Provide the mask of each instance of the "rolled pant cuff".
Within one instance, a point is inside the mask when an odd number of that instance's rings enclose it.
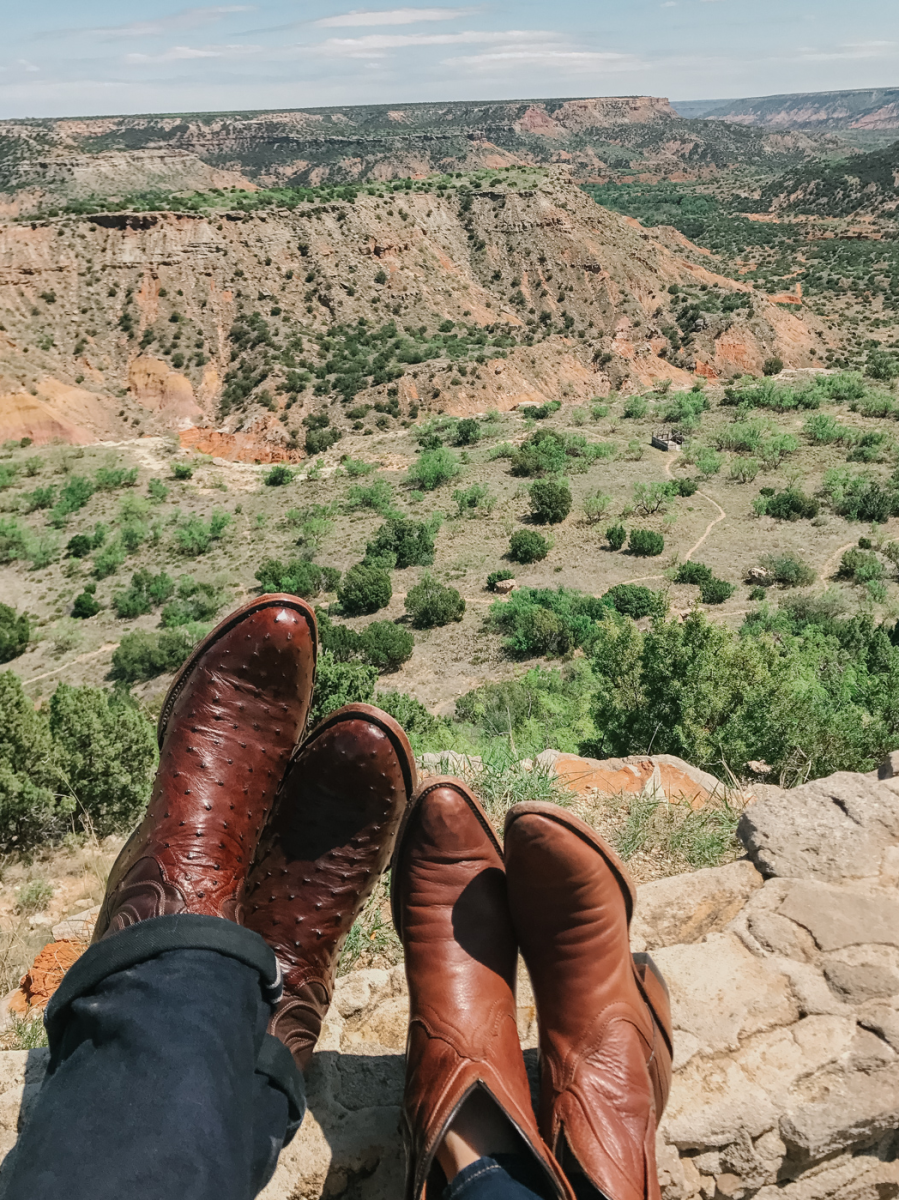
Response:
[[[274,953],[260,935],[223,918],[196,914],[175,914],[141,921],[94,944],[73,964],[47,1006],[44,1020],[51,1046],[62,1037],[71,1004],[78,998],[90,993],[109,976],[169,952],[181,950],[200,950],[213,951],[237,960],[258,973],[263,1000],[273,1007],[280,1000],[283,988],[280,965]],[[287,1048],[275,1037],[266,1033],[259,1051],[256,1070],[287,1096],[290,1110],[290,1124],[287,1140],[292,1137],[305,1112],[305,1090],[303,1078]]]

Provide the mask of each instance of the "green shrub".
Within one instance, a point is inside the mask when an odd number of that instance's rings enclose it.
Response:
[[[211,583],[200,583],[186,575],[182,575],[179,581],[176,597],[165,604],[160,615],[160,625],[165,628],[174,628],[194,623],[211,621],[224,603],[224,594]]]
[[[328,651],[337,661],[345,662],[363,658],[361,635],[349,626],[335,623],[324,610],[317,608],[316,612],[320,645],[323,651]]]
[[[620,551],[627,537],[627,532],[625,528],[622,524],[618,523],[611,526],[606,529],[605,536],[610,546],[613,551]]]
[[[585,498],[583,508],[585,519],[591,524],[596,524],[604,517],[611,503],[611,496],[601,491],[596,491]]]
[[[18,475],[19,467],[17,464],[0,464],[0,491],[6,490],[14,484]]]
[[[701,475],[708,478],[718,473],[720,470],[724,460],[722,455],[711,448],[705,447],[696,452],[694,459],[695,464]]]
[[[132,619],[150,612],[153,608],[163,604],[174,594],[176,586],[174,581],[165,571],[155,575],[143,568],[133,574],[130,586],[127,590],[114,593],[112,604],[117,616],[123,619]]]
[[[457,589],[441,584],[427,573],[420,582],[410,589],[405,599],[405,608],[415,628],[430,628],[461,620],[467,604]]]
[[[393,490],[390,484],[385,480],[377,480],[368,486],[356,485],[350,488],[346,500],[347,511],[369,508],[385,515],[393,508]]]
[[[360,638],[362,654],[369,664],[381,671],[395,671],[412,656],[415,644],[414,638],[409,630],[390,621],[375,621],[364,628]]]
[[[124,683],[143,682],[177,670],[186,659],[201,635],[197,627],[188,626],[177,629],[154,632],[139,630],[124,635],[112,658],[111,678]]]
[[[165,501],[169,493],[169,489],[160,479],[149,479],[147,487],[151,500],[155,503],[161,503]]]
[[[547,557],[550,548],[548,540],[534,530],[518,530],[512,534],[510,539],[509,556],[513,561],[525,564],[543,560]]]
[[[293,473],[290,468],[283,464],[275,464],[271,468],[263,477],[263,481],[266,486],[283,486],[292,482],[293,478]]]
[[[417,565],[430,565],[434,559],[436,533],[440,526],[439,518],[428,522],[421,522],[397,516],[389,518],[376,532],[374,538],[367,543],[364,561],[365,565],[391,569],[395,567],[401,569]]]
[[[503,648],[512,656],[518,658],[542,654],[552,656],[564,654],[577,647],[589,645],[595,635],[596,621],[612,611],[610,601],[570,589],[547,589],[519,588],[511,593],[508,601],[498,601],[491,606],[489,619],[494,628],[506,635]]]
[[[189,463],[174,463],[172,466],[172,477],[176,480],[187,481],[191,479],[195,469],[193,465]]]
[[[704,564],[687,560],[679,565],[674,575],[674,582],[680,584],[701,585],[708,582],[714,578],[712,570]]]
[[[665,543],[663,535],[647,529],[633,529],[629,535],[628,548],[631,553],[638,556],[658,556],[663,552]]]
[[[29,617],[26,613],[19,613],[11,606],[0,603],[0,663],[4,663],[9,661],[25,652],[31,637],[31,629]]]
[[[763,365],[763,373],[767,376],[771,376],[779,374],[784,368],[784,363],[781,357],[775,355],[767,358]]]
[[[61,835],[76,804],[68,790],[63,787],[54,766],[53,746],[45,711],[37,712],[26,695],[20,679],[11,670],[0,674],[0,852],[27,851]]]
[[[341,430],[335,429],[317,428],[319,429],[309,429],[305,437],[305,448],[308,455],[313,456],[328,450],[342,438]]]
[[[294,559],[285,563],[277,559],[269,558],[262,563],[255,573],[255,579],[259,582],[261,593],[287,593],[310,599],[324,592],[333,592],[337,590],[340,579],[340,572],[335,568],[319,565],[304,559]]]
[[[485,738],[513,738],[516,754],[527,753],[533,755],[550,746],[569,753],[577,753],[581,741],[595,734],[588,710],[592,688],[592,677],[585,661],[575,660],[561,670],[536,666],[524,673],[520,678],[485,684],[462,696],[456,701],[455,712],[456,721],[471,725]]]
[[[23,494],[22,498],[25,511],[30,512],[52,508],[56,494],[56,488],[52,486],[39,487],[30,492]]]
[[[49,725],[59,771],[87,824],[100,837],[132,827],[142,814],[149,798],[157,757],[155,728],[128,697],[91,687],[74,687],[60,683],[50,701]]]
[[[700,582],[700,598],[703,604],[714,605],[726,602],[734,593],[736,589],[731,583],[715,577]]]
[[[514,476],[540,477],[566,471],[579,473],[587,470],[591,462],[598,458],[608,457],[604,445],[588,443],[585,437],[579,434],[564,435],[553,429],[537,429],[517,450],[510,448],[510,455],[512,459],[511,472]]]
[[[124,562],[126,557],[125,550],[119,542],[113,542],[101,550],[95,557],[93,561],[92,574],[97,580],[101,580],[115,573]]]
[[[486,485],[480,484],[475,484],[466,489],[456,489],[453,494],[453,501],[457,504],[459,516],[477,516],[489,514],[497,504],[497,497],[490,492]]]
[[[664,595],[644,586],[632,584],[619,584],[609,589],[603,596],[619,613],[637,619],[649,616],[651,617],[662,616],[667,610],[667,601]]]
[[[885,576],[886,570],[885,566],[873,551],[859,548],[853,548],[843,553],[837,575],[841,578],[847,578],[858,584],[867,584],[871,582],[881,582]]]
[[[220,540],[232,519],[231,514],[217,509],[206,522],[196,515],[190,515],[175,529],[175,548],[181,553],[190,557],[197,557],[208,552],[212,542]]]
[[[457,424],[456,429],[455,444],[460,446],[471,445],[476,443],[480,438],[481,434],[481,430],[479,422],[472,418],[463,418]]]
[[[528,416],[538,420],[543,420],[561,409],[561,401],[548,401],[541,405],[526,410]]]
[[[646,416],[648,412],[648,402],[646,398],[642,396],[630,396],[625,402],[622,412],[622,417],[630,419],[640,419]]]
[[[762,565],[768,572],[775,582],[787,588],[796,587],[806,587],[814,583],[817,577],[813,568],[797,555],[791,552],[767,554],[761,558]]]
[[[91,498],[96,490],[96,484],[88,478],[71,474],[62,487],[58,499],[52,510],[49,518],[51,523],[57,526],[64,525],[68,516],[85,506]]]
[[[817,500],[804,494],[799,488],[790,487],[772,495],[760,495],[753,503],[754,510],[760,515],[768,515],[781,520],[795,521],[801,519],[811,519],[817,516],[821,507]]]
[[[125,487],[132,487],[137,483],[138,468],[118,468],[100,467],[95,474],[95,482],[97,490],[108,491],[116,490]]]
[[[366,476],[372,473],[378,469],[376,464],[359,459],[354,459],[347,455],[342,457],[341,461],[341,465],[350,477],[357,477]],[[354,415],[355,410],[351,410],[347,415],[353,419],[357,419]],[[367,409],[360,414],[364,416]]]
[[[315,685],[309,723],[311,728],[333,711],[351,703],[371,704],[378,676],[378,668],[359,662],[339,661],[326,649],[319,655]]]
[[[96,585],[90,585],[74,598],[71,616],[77,619],[90,619],[101,611],[102,607],[96,599],[94,593]]]
[[[430,491],[452,480],[459,474],[461,469],[455,455],[444,446],[436,449],[422,451],[410,469],[406,479],[407,483],[425,491]]]
[[[423,739],[432,738],[442,728],[448,727],[449,721],[433,716],[421,702],[411,695],[396,691],[378,692],[374,698],[374,703],[399,723],[410,740],[414,750],[420,753]]]
[[[106,527],[98,523],[93,534],[75,534],[66,545],[67,554],[75,558],[82,558],[86,557],[103,544],[106,536]]]
[[[514,572],[507,570],[499,570],[488,574],[486,585],[488,591],[496,591],[496,584],[502,581],[509,580],[514,578]]]
[[[834,511],[850,520],[862,521],[866,523],[885,523],[890,516],[899,515],[899,475],[886,482],[867,474],[852,474],[847,468],[829,470],[825,473],[824,490]]]
[[[383,569],[359,563],[346,572],[338,589],[338,600],[344,613],[349,616],[367,615],[387,606],[390,602],[392,595],[392,587],[389,572]]]
[[[542,524],[555,524],[563,521],[572,508],[572,498],[570,488],[566,480],[552,479],[536,480],[529,489],[531,501],[531,513],[534,519]]]

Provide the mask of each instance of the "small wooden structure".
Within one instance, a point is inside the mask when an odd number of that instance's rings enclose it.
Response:
[[[683,445],[687,436],[678,430],[672,429],[670,430],[656,431],[651,436],[651,445],[655,448],[665,451],[674,450],[679,450]]]

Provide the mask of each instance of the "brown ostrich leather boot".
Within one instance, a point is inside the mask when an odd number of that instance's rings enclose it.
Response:
[[[240,903],[240,923],[261,935],[278,956],[285,990],[268,1027],[288,1048],[302,1070],[309,1062],[332,997],[336,965],[345,939],[390,860],[396,834],[416,781],[414,755],[400,726],[383,711],[367,705],[349,705],[332,713],[315,728],[292,758],[261,839]]]
[[[445,1181],[435,1158],[448,1129],[466,1100],[479,1088],[491,1098],[513,1127],[521,1150],[532,1154],[547,1197],[566,1197],[571,1194],[558,1166],[540,1139],[533,1113],[516,1020],[517,946],[508,909],[502,851],[478,800],[460,780],[434,777],[421,785],[400,837],[392,870],[393,919],[404,946],[410,1003],[402,1125],[407,1151],[406,1200],[437,1200]]]
[[[666,1103],[671,1081],[672,1029],[666,985],[648,955],[630,956],[628,929],[636,894],[625,867],[611,848],[583,821],[555,805],[534,802],[516,805],[507,815],[505,846],[510,909],[535,994],[540,1038],[541,1086],[539,1117],[541,1133],[570,1176],[580,1172],[610,1200],[658,1200],[660,1194],[655,1161],[656,1127]]]
[[[157,729],[161,755],[147,814],[114,863],[92,941],[149,918],[188,913],[235,919],[236,898],[290,755],[305,726],[314,680],[316,657],[316,625],[313,610],[296,596],[266,594],[232,613],[198,645],[173,682],[162,708]]]

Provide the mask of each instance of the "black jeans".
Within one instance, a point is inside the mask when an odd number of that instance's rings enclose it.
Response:
[[[258,935],[219,918],[183,915],[142,922],[91,947],[67,974],[45,1015],[51,1054],[48,1071],[26,1126],[0,1174],[0,1200],[175,1200],[252,1200],[272,1177],[280,1151],[298,1129],[305,1111],[303,1080],[288,1051],[265,1031],[272,1004],[280,994],[280,975],[273,952]],[[502,1166],[488,1157],[463,1170],[446,1189],[446,1200],[541,1200],[530,1187],[529,1164],[501,1155]]]

